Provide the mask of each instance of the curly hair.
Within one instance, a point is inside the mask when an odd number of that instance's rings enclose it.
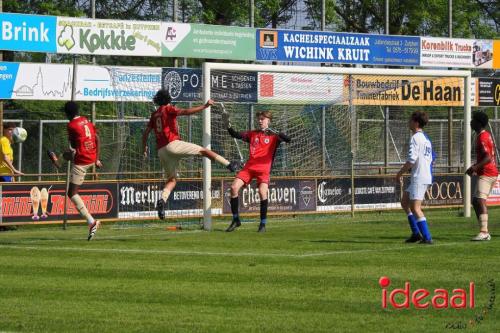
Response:
[[[66,102],[64,106],[64,111],[66,115],[70,121],[72,119],[79,114],[79,107],[77,103],[73,101],[68,101],[70,102]]]
[[[153,102],[157,105],[161,106],[162,105],[166,105],[170,103],[171,101],[171,97],[169,93],[166,89],[161,89],[160,88],[153,98]]]
[[[472,119],[476,121],[480,124],[482,128],[484,128],[488,125],[489,119],[487,115],[487,114],[482,111],[474,111],[472,114]]]

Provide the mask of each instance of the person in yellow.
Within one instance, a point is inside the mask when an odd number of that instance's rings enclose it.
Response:
[[[13,139],[13,132],[16,127],[14,123],[10,122],[6,122],[3,126],[3,135],[0,139],[0,182],[13,182],[13,175],[23,175],[23,173],[16,169],[13,164],[13,150],[11,146]]]

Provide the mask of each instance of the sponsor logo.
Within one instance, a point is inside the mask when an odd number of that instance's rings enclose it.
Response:
[[[300,194],[305,205],[308,206],[309,206],[309,202],[310,203],[313,196],[313,191],[311,187],[310,186],[306,186],[301,189]]]
[[[445,85],[446,84],[440,85],[436,84],[432,81],[428,80],[423,81],[423,86],[416,85],[412,85],[410,81],[406,80],[402,80],[401,94],[402,100],[410,100],[417,101],[421,99],[425,101],[462,101],[461,87],[457,86]]]
[[[56,22],[57,18],[54,16],[45,16],[29,15],[9,13],[0,13],[0,49],[18,51],[45,52],[56,52]]]
[[[24,21],[20,24],[16,26],[13,22],[7,21],[3,21],[1,26],[2,28],[2,32],[1,36],[3,41],[22,41],[47,43],[50,42],[49,35],[49,28],[46,27],[44,22],[39,22],[37,26],[29,25]]]
[[[261,74],[260,77],[259,88],[261,97],[273,97],[274,95],[274,75],[270,74]]]
[[[260,31],[260,47],[263,48],[272,49],[276,49],[278,46],[278,32],[276,31]]]
[[[494,92],[494,98],[496,105],[500,105],[500,84],[496,84]]]
[[[167,28],[166,36],[165,34],[165,39],[167,42],[171,41],[175,41],[177,36],[176,29],[175,27],[169,26]]]
[[[325,203],[328,199],[328,197],[342,195],[342,188],[339,187],[329,188],[326,187],[327,183],[323,180],[318,186],[317,192],[318,194],[318,199],[321,203]]]
[[[270,204],[287,205],[297,205],[296,187],[273,187],[268,189],[268,199]],[[260,196],[257,188],[254,188],[251,184],[242,190],[242,203],[244,207],[260,203]]]
[[[391,285],[391,281],[388,277],[384,276],[379,279],[379,284],[382,289],[381,305],[383,309],[390,307],[397,309],[408,309],[413,306],[416,309],[425,309],[431,307],[437,309],[450,308],[458,309],[475,308],[475,285],[473,281],[469,282],[468,288],[455,288],[450,291],[442,288],[435,289],[432,292],[424,288],[419,288],[412,291],[410,281],[406,281],[403,288],[396,288],[391,291],[387,288]]]
[[[183,81],[179,73],[175,71],[170,71],[164,76],[163,85],[164,83],[164,88],[168,90],[172,99],[175,99],[179,97],[182,91],[183,85]]]
[[[76,44],[76,43],[73,37],[73,27],[71,26],[65,26],[61,32],[58,37],[57,42],[61,47],[65,47],[68,51],[72,49]]]
[[[51,216],[60,216],[64,214],[64,206],[65,198],[67,201],[67,211],[68,215],[79,215],[78,211],[62,189],[51,190],[51,187],[47,188],[40,188],[33,186],[30,190],[10,191],[5,191],[2,203],[2,216],[9,218],[24,217],[31,217],[32,220],[37,221],[41,219],[46,219]],[[89,212],[92,214],[107,214],[113,209],[113,195],[108,189],[84,189],[80,191],[80,196]]]
[[[131,51],[135,50],[136,38],[132,35],[126,35],[124,30],[122,30],[118,33],[113,30],[109,33],[107,33],[103,30],[101,30],[97,33],[92,33],[92,29],[80,29],[80,38],[79,42],[82,49],[86,48],[92,53],[99,49],[104,50],[120,50]]]

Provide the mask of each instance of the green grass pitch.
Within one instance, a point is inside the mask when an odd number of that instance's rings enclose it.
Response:
[[[86,226],[70,226],[65,232],[59,227],[24,227],[17,230],[0,233],[0,331],[15,332],[444,332],[451,331],[498,332],[500,325],[500,299],[491,285],[500,283],[500,209],[490,209],[491,241],[478,243],[468,241],[477,231],[475,219],[459,218],[456,210],[431,210],[427,214],[435,245],[404,244],[403,240],[409,235],[408,223],[403,212],[369,213],[359,214],[353,219],[346,216],[301,216],[293,218],[270,218],[266,234],[257,234],[257,223],[245,223],[234,233],[223,232],[229,221],[216,221],[212,232],[198,231],[165,231],[165,225],[157,224],[125,228],[106,223],[99,231],[94,241],[86,242]],[[456,288],[468,288],[470,280],[475,283],[475,309],[398,309],[381,307],[382,290],[378,283],[380,276],[388,276],[392,282],[388,290],[403,288],[405,281],[411,282],[411,290],[444,288],[450,292]]]

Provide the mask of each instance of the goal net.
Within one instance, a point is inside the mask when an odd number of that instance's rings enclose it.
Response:
[[[427,112],[431,119],[425,130],[430,137],[437,155],[436,166],[457,171],[470,164],[470,131],[467,120],[470,115],[470,73],[465,71],[398,70],[381,69],[279,66],[208,63],[204,65],[204,96],[223,101],[233,128],[241,132],[258,128],[257,113],[268,109],[273,115],[271,127],[290,136],[293,140],[288,144],[281,144],[277,151],[272,169],[270,189],[273,187],[273,179],[284,180],[292,178],[314,178],[318,183],[312,188],[320,201],[327,190],[331,193],[328,206],[316,207],[317,211],[329,211],[360,208],[358,197],[364,195],[363,176],[380,175],[379,188],[383,189],[388,182],[393,182],[393,174],[406,160],[410,135],[408,120],[412,112],[419,110]],[[231,159],[248,159],[249,144],[230,138],[223,122],[222,106],[216,103],[211,109],[203,114],[204,145]],[[219,166],[204,161],[204,190],[211,188],[211,178],[224,172]],[[204,219],[206,228],[210,228],[211,203],[207,194],[204,199]],[[255,82],[257,91],[255,97],[244,90],[249,88],[244,82]],[[448,123],[448,110],[452,107],[457,120]],[[224,201],[228,200],[229,191],[227,182],[224,191]],[[464,178],[465,194],[470,186],[469,178]],[[245,195],[251,191],[255,198],[256,187],[251,184]],[[381,200],[388,195],[399,196],[399,193],[380,193]],[[240,193],[240,207],[245,199]],[[464,193],[464,202],[469,199]]]

